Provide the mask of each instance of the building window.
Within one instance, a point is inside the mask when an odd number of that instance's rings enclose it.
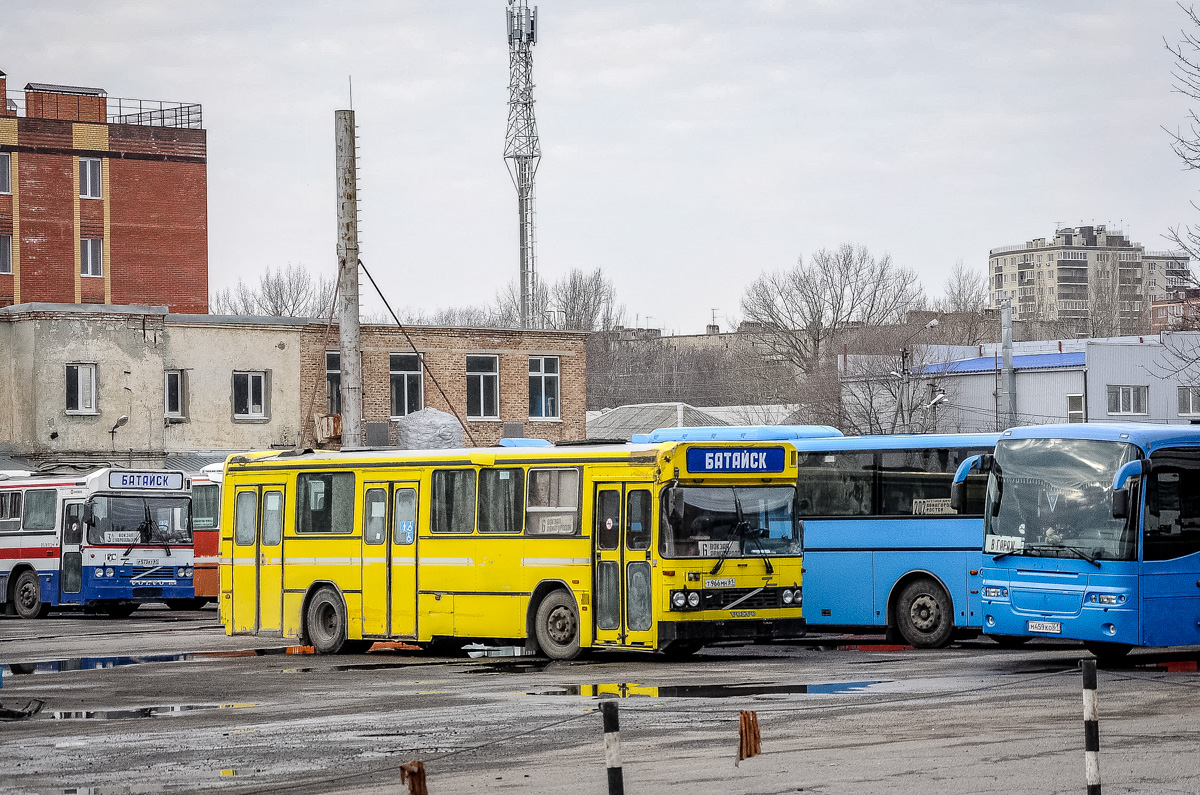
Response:
[[[91,363],[66,364],[66,413],[83,414],[96,414],[96,364]]]
[[[341,413],[340,377],[340,352],[326,352],[325,363],[328,416],[336,415]]]
[[[559,398],[559,357],[530,357],[529,362],[529,418],[559,419],[560,415]]]
[[[80,244],[81,260],[81,276],[99,277],[103,275],[102,252],[102,240],[97,238],[81,238]]]
[[[1191,415],[1200,415],[1200,386],[1178,386],[1178,413],[1180,416]]]
[[[0,194],[11,194],[11,157],[10,153],[4,152],[0,154]]]
[[[80,176],[80,198],[102,198],[101,187],[101,160],[97,158],[80,158],[79,162]]]
[[[1119,386],[1109,385],[1108,389],[1108,414],[1112,415],[1121,414],[1147,414],[1148,392],[1148,386]]]
[[[390,395],[391,417],[401,417],[423,409],[423,396],[422,357],[418,354],[390,354]]]
[[[12,239],[11,235],[0,235],[0,274],[12,274]]]
[[[499,386],[498,377],[498,357],[493,355],[468,355],[466,359],[467,383],[467,417],[474,419],[498,419]]]
[[[233,396],[234,418],[239,419],[260,419],[266,417],[265,394],[266,372],[234,372],[233,377]]]
[[[1072,395],[1067,395],[1067,419],[1068,423],[1081,423],[1086,422],[1084,403],[1084,399],[1082,394],[1074,394]]]
[[[165,417],[170,418],[183,418],[183,370],[178,370],[165,370],[164,391]]]

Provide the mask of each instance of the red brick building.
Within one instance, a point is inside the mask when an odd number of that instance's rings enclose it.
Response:
[[[206,134],[199,105],[110,98],[103,89],[29,83],[22,94],[8,95],[6,76],[0,71],[0,252],[0,306],[34,302],[167,305],[174,313],[207,313],[208,305]]]

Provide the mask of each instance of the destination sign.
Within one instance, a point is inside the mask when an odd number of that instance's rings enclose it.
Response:
[[[183,487],[183,474],[179,472],[162,472],[111,471],[109,477],[109,489],[162,490],[181,491]]]
[[[690,473],[777,473],[784,471],[786,459],[785,448],[779,447],[729,448],[693,447],[687,450],[687,468]]]

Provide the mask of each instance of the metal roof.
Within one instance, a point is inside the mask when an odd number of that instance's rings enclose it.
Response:
[[[1200,446],[1200,426],[1128,422],[1080,423],[1026,426],[1010,429],[1002,434],[1001,439],[1029,439],[1070,438],[1133,443],[1148,452],[1159,448],[1179,445]]]
[[[1030,354],[1012,356],[1014,370],[1062,369],[1086,366],[1086,352],[1070,352],[1064,353]],[[926,365],[918,369],[921,374],[961,374],[993,372],[1002,365],[1002,357],[987,356],[936,364]]]
[[[99,88],[94,88],[54,84],[36,83],[26,83],[25,90],[43,93],[51,93],[102,97],[107,95],[106,90]]]
[[[656,430],[674,426],[701,427],[726,426],[725,422],[699,409],[684,403],[670,402],[666,403],[635,404],[616,407],[587,422],[587,437],[594,438],[630,439],[636,434],[647,434]]]
[[[790,441],[803,439],[841,437],[842,433],[837,429],[830,426],[818,425],[755,425],[757,426],[699,427],[669,427],[658,429],[648,434],[635,434],[632,440],[636,443],[653,443],[673,441],[683,442],[716,441]]]

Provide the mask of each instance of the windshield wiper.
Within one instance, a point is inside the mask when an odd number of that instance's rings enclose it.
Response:
[[[1098,560],[1077,547],[1063,544],[1047,544],[1044,546],[1054,549],[1059,549],[1068,551],[1080,558],[1090,563],[1098,568],[1102,568],[1101,564]]]
[[[152,538],[153,534],[154,524],[152,514],[148,502],[143,501],[145,513],[144,525],[146,529],[146,537],[148,542]],[[168,557],[171,555],[171,549],[169,545],[169,535],[162,540],[162,545]]]
[[[715,575],[719,572],[730,552],[748,527],[748,523],[745,522],[735,488],[730,488],[733,493],[734,497],[737,520],[730,538],[726,546],[718,560],[710,572],[710,576]]]
[[[759,533],[764,532],[763,528],[754,528],[752,531],[748,523],[745,519],[743,510],[735,487],[734,492],[735,507],[739,523],[744,527],[744,537],[754,541],[755,547],[761,554],[767,570],[769,574],[773,574],[774,570],[766,550],[761,543],[761,539]]]

